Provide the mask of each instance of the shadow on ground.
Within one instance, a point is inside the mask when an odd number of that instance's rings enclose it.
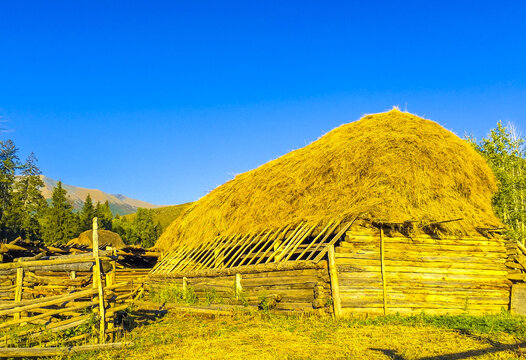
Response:
[[[526,342],[511,344],[504,344],[497,342],[492,342],[492,346],[484,349],[472,350],[456,353],[446,354],[437,356],[423,357],[417,360],[456,360],[467,359],[491,353],[495,353],[503,351],[513,351],[517,355],[519,359],[526,359]],[[370,350],[381,352],[393,360],[407,360],[406,358],[400,355],[394,350],[386,349],[370,348]]]

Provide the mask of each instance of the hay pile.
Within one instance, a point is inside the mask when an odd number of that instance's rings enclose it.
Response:
[[[114,248],[119,249],[123,248],[126,246],[119,234],[106,230],[98,230],[98,236],[99,246],[102,247],[110,246]],[[66,246],[78,245],[83,246],[92,247],[92,242],[93,230],[89,230],[81,233],[78,238],[73,239],[68,242]]]
[[[196,202],[163,233],[156,245],[159,249],[168,249],[175,243],[197,243],[209,240],[219,234],[246,233],[269,227],[279,227],[302,220],[313,221],[336,219],[356,215],[374,220],[401,222],[411,220],[423,223],[459,218],[465,220],[444,224],[444,228],[450,233],[470,233],[476,227],[493,227],[501,224],[492,211],[491,198],[497,188],[494,176],[483,158],[466,142],[434,122],[395,109],[388,112],[365,116],[358,121],[340,126],[309,145],[240,175],[220,186]]]

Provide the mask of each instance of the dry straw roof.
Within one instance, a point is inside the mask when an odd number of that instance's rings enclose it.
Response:
[[[338,127],[311,144],[240,175],[220,186],[190,206],[183,215],[171,224],[158,241],[157,248],[168,249],[180,244],[196,244],[213,239],[217,235],[256,232],[266,228],[277,228],[301,221],[313,222],[335,220],[358,215],[371,220],[394,222],[412,221],[419,224],[458,218],[463,220],[443,224],[443,229],[451,233],[468,233],[479,227],[493,227],[501,225],[492,210],[491,199],[497,188],[494,176],[485,161],[468,143],[435,122],[394,109],[388,112],[364,116],[360,120]]]

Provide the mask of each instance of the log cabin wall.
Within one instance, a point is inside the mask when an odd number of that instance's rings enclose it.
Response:
[[[272,304],[272,309],[276,311],[293,312],[332,312],[330,284],[326,261],[322,261],[318,264],[301,262],[248,266],[219,270],[197,271],[189,273],[164,274],[149,277],[147,282],[150,287],[159,287],[174,286],[182,290],[183,278],[186,278],[186,285],[196,294],[199,301],[203,302],[212,292],[225,304],[243,304],[253,306],[260,306],[262,299],[279,299]],[[241,293],[236,300],[235,292],[236,275],[240,277]]]
[[[505,264],[508,256],[507,249],[507,240],[501,237],[485,237],[481,236],[460,238],[450,237],[438,238],[423,234],[410,237],[395,233],[383,233],[383,255],[384,277],[382,273],[381,235],[379,229],[369,229],[347,232],[345,239],[336,248],[336,259],[343,314],[369,314],[376,315],[400,313],[405,314],[415,314],[424,311],[429,314],[452,314],[467,313],[472,314],[497,313],[509,307],[511,282],[507,278],[508,270]]]

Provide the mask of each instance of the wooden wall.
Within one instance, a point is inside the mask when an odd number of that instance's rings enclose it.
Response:
[[[214,291],[224,304],[240,304],[244,301],[235,299],[235,289],[236,273],[241,277],[242,296],[250,306],[259,306],[262,296],[269,299],[277,297],[281,299],[272,306],[275,311],[294,311],[311,312],[317,310],[322,312],[332,311],[330,297],[330,287],[326,261],[317,264],[300,262],[251,266],[242,266],[237,268],[225,269],[228,271],[204,271],[182,274],[149,276],[148,281],[149,286],[176,286],[181,289],[184,275],[188,285],[197,296],[200,302],[204,302],[208,293]]]
[[[505,263],[507,258],[506,241],[500,237],[488,238],[484,237],[456,238],[450,237],[436,238],[423,234],[413,237],[407,237],[397,233],[383,235],[384,251],[385,297],[386,313],[414,314],[424,311],[430,314],[457,314],[466,312],[470,314],[497,313],[509,307],[511,282],[507,278],[508,271]],[[380,230],[368,229],[359,232],[348,232],[346,237],[336,249],[336,258],[343,314],[384,314],[384,293],[381,268]]]

